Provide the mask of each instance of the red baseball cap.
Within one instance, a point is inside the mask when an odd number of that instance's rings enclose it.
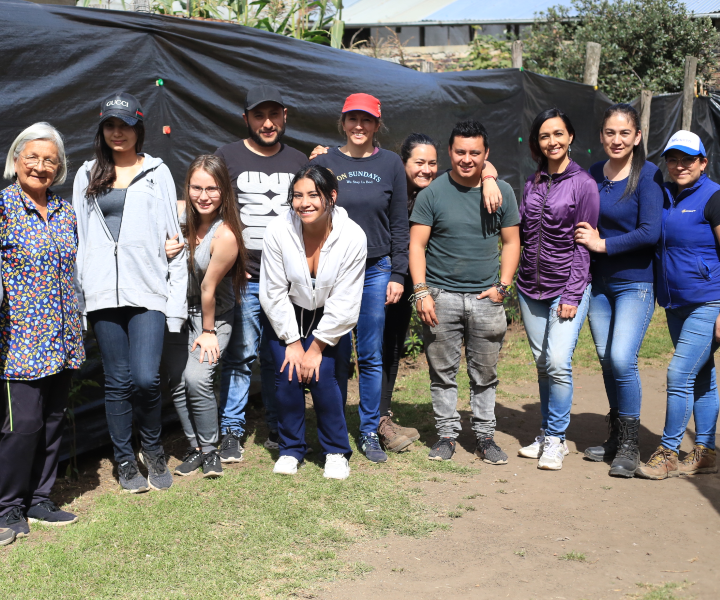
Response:
[[[363,93],[356,93],[347,97],[341,113],[345,113],[358,110],[366,112],[377,118],[381,118],[381,103],[378,99],[371,95]]]

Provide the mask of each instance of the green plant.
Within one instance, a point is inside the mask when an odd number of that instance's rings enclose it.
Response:
[[[709,18],[692,18],[685,4],[680,0],[572,0],[572,6],[555,6],[538,15],[530,34],[524,41],[524,62],[527,69],[565,79],[582,81],[583,77],[587,42],[598,42],[602,47],[598,84],[598,88],[616,101],[629,101],[638,96],[642,89],[649,89],[657,94],[681,91],[683,84],[685,55],[698,57],[698,74],[701,79],[709,77],[716,68],[716,53],[720,37]]]
[[[514,554],[521,557],[525,557],[526,556],[526,552],[525,548],[521,548],[521,549],[514,552]]]
[[[82,392],[85,387],[101,387],[96,381],[89,379],[73,379],[71,385],[68,396],[68,407],[66,413],[71,432],[70,447],[70,458],[66,470],[65,478],[72,479],[77,479],[79,473],[77,465],[77,434],[75,416],[75,408],[82,404],[84,398]]]
[[[570,552],[560,557],[559,556],[560,560],[568,561],[585,562],[586,560],[586,555],[584,554],[573,551]]]
[[[510,41],[500,40],[488,35],[483,35],[479,33],[481,28],[477,27],[478,32],[471,43],[470,44],[470,51],[466,59],[462,62],[461,67],[465,69],[480,69],[507,68],[511,67],[512,62],[511,58]]]
[[[415,307],[413,307],[412,315],[408,332],[404,345],[404,355],[416,359],[422,351],[424,346],[423,337],[423,325],[416,311]]]

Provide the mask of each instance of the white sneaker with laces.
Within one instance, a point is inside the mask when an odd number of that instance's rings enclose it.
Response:
[[[282,455],[276,462],[273,469],[273,473],[287,475],[295,475],[302,463],[299,462],[295,457],[288,455]]]
[[[350,469],[348,460],[344,456],[343,454],[327,454],[326,459],[323,477],[328,478],[343,480],[348,478],[350,473]]]
[[[531,444],[527,446],[523,447],[518,451],[518,455],[522,457],[533,458],[538,459],[542,454],[543,447],[545,439],[545,430],[541,428],[541,434],[535,438],[535,441]]]
[[[546,436],[541,456],[538,462],[538,468],[546,470],[561,470],[564,458],[567,448],[565,442],[554,436]]]

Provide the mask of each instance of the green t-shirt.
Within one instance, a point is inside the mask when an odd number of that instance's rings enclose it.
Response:
[[[502,228],[518,225],[520,221],[515,195],[510,185],[501,180],[497,182],[502,195],[502,205],[494,214],[490,214],[483,205],[482,187],[470,188],[457,184],[448,173],[443,173],[417,196],[410,222],[430,226],[432,229],[426,251],[426,281],[429,285],[453,292],[468,293],[485,291],[498,281],[499,261],[498,239]]]

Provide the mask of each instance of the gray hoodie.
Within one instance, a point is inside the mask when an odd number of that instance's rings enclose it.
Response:
[[[96,199],[85,195],[94,161],[87,161],[78,171],[73,186],[73,205],[77,218],[79,240],[76,267],[76,287],[80,309],[85,317],[91,311],[128,306],[160,311],[166,315],[168,328],[172,332],[179,332],[187,316],[187,263],[185,249],[168,262],[164,246],[166,240],[177,234],[182,241],[176,206],[176,190],[170,171],[160,158],[154,158],[145,154],[142,169],[128,187],[117,244],[108,229]]]

